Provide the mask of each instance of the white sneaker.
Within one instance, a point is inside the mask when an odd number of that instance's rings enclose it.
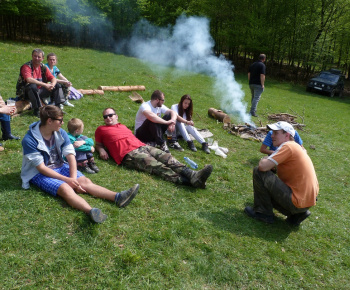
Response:
[[[66,106],[74,107],[73,103],[72,105],[67,99],[63,104]]]

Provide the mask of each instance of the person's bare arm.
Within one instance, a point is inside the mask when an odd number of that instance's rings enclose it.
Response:
[[[187,120],[178,115],[177,116],[177,121],[184,123],[184,124],[193,126],[194,124],[194,122],[192,120],[190,121]]]
[[[100,158],[104,160],[108,160],[109,158],[109,156],[103,145],[103,144],[96,142],[95,146],[97,151],[99,154]]]
[[[268,158],[267,156],[263,158],[259,161],[259,167],[258,165],[259,171],[261,171],[265,172],[270,170],[274,168],[275,167],[275,163],[270,160],[266,159]]]
[[[157,116],[156,114],[149,110],[146,110],[142,112],[147,119],[154,123],[162,124],[167,125],[173,124],[176,123],[172,120],[170,120],[168,121],[163,119]],[[174,113],[176,114],[175,111]],[[175,119],[176,121],[176,116]]]
[[[264,144],[262,144],[260,150],[260,152],[264,154],[270,155],[275,151],[268,149],[268,146]]]
[[[262,88],[264,88],[265,79],[265,75],[264,74],[260,74],[260,79]]]
[[[61,84],[63,84],[68,87],[72,85],[73,84],[69,81],[68,80],[66,77],[64,77],[62,73],[61,73],[57,75],[57,82]]]

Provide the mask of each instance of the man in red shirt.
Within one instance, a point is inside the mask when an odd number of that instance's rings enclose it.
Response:
[[[40,49],[33,49],[32,56],[32,60],[22,65],[16,87],[16,95],[21,98],[28,99],[31,103],[34,115],[39,117],[39,109],[42,105],[41,100],[46,98],[51,97],[54,104],[58,106],[65,101],[64,95],[60,84],[58,84],[56,79],[51,73],[47,67],[42,63],[44,56],[44,52]]]
[[[258,167],[254,168],[253,176],[254,198],[254,207],[245,207],[245,213],[249,216],[267,223],[274,223],[273,207],[288,217],[286,220],[289,224],[297,226],[311,214],[308,209],[316,204],[316,201],[319,190],[319,185],[313,164],[305,149],[294,141],[295,131],[291,124],[281,121],[271,125],[267,125],[268,129],[273,131],[272,137],[273,146],[278,147],[274,153],[261,159]],[[277,165],[277,172],[278,176],[271,171]]]
[[[206,181],[212,171],[212,165],[206,165],[201,171],[194,171],[178,161],[172,155],[154,147],[146,145],[142,142],[124,125],[118,122],[118,116],[113,108],[108,108],[103,111],[105,126],[99,126],[95,132],[96,149],[102,159],[107,160],[110,154],[117,164],[121,164],[133,169],[144,171],[153,174],[158,175],[168,181],[180,184],[191,185],[195,187],[206,188]]]

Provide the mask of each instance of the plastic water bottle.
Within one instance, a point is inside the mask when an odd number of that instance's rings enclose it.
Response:
[[[187,157],[184,157],[184,159],[188,165],[190,165],[193,169],[197,169],[198,167],[198,165],[193,161]]]

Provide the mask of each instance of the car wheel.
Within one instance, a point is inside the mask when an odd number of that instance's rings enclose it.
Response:
[[[331,89],[333,90],[329,93],[329,96],[333,98],[335,95],[335,89]]]

